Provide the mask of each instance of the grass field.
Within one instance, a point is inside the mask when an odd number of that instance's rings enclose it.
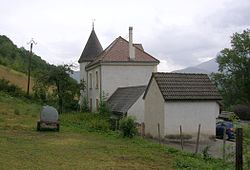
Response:
[[[204,160],[202,157],[180,152],[174,149],[151,142],[137,137],[133,139],[121,138],[117,132],[106,131],[106,132],[95,130],[91,131],[88,127],[87,123],[92,119],[85,120],[80,118],[86,118],[91,116],[80,115],[84,113],[65,114],[60,116],[61,124],[61,128],[60,132],[49,131],[39,132],[35,130],[36,123],[41,106],[38,104],[11,97],[6,94],[0,92],[0,169],[80,169],[230,169],[228,165],[223,164],[222,161],[214,159]]]
[[[14,70],[9,68],[2,65],[0,65],[0,79],[2,79],[2,78],[7,80],[11,82],[9,83],[16,85],[22,89],[24,91],[28,90],[27,89],[27,75],[25,75],[25,74]],[[30,89],[32,92],[32,88],[34,83],[33,84],[33,80],[31,77],[31,87]]]

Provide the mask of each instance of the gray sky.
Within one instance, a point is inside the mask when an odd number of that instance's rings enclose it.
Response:
[[[250,0],[141,0],[104,0],[21,0],[0,0],[0,34],[8,36],[18,47],[22,46],[29,50],[27,43],[33,37],[38,44],[34,48],[34,52],[50,63],[56,64],[77,63],[80,55],[90,34],[92,25],[92,18],[96,19],[95,24],[95,31],[104,49],[116,38],[120,36],[128,39],[128,27],[133,25],[134,31],[134,42],[143,44],[145,51],[146,51],[161,61],[161,63],[158,67],[159,71],[170,71],[198,64],[215,57],[218,52],[224,48],[230,46],[230,37],[235,32],[241,32],[245,29],[250,27]]]

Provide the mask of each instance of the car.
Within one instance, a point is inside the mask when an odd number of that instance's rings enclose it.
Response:
[[[223,139],[224,129],[225,127],[226,129],[226,139],[228,140],[235,139],[235,132],[233,123],[228,121],[220,121],[222,122],[217,122],[216,125],[216,137],[222,139]]]

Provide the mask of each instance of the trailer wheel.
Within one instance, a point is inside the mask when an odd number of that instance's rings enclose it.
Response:
[[[59,123],[58,122],[56,131],[58,131],[59,133],[60,127]]]
[[[37,131],[40,131],[41,130],[41,126],[40,122],[37,122]]]

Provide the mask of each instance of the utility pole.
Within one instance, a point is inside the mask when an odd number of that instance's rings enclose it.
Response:
[[[32,52],[33,44],[37,45],[35,44],[37,44],[33,39],[33,37],[30,42],[26,43],[29,44],[30,44],[30,53],[28,63],[28,76],[27,91],[27,96],[29,96],[30,82],[30,78],[31,64],[31,60]]]

